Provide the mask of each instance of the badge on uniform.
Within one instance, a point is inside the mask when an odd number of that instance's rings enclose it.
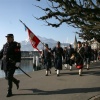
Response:
[[[20,43],[17,43],[17,46],[20,47]]]
[[[15,48],[15,52],[21,51],[20,50],[20,43],[17,43],[17,47]]]

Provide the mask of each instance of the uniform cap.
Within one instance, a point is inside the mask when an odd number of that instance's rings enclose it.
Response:
[[[6,34],[8,35],[4,37],[14,37],[14,35],[12,34]]]

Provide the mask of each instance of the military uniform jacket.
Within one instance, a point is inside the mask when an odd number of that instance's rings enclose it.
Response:
[[[84,55],[84,49],[85,48],[81,47],[77,49],[76,57],[75,61],[76,60],[77,65],[83,65]]]
[[[58,47],[54,47],[52,51],[53,52],[55,53],[54,58],[55,56],[55,65],[56,69],[62,70],[62,55],[64,60],[65,58],[64,52],[62,47],[56,48]]]
[[[51,53],[47,50],[45,48],[44,53],[44,59],[51,59]]]
[[[70,48],[69,50],[68,48],[68,56],[71,57],[72,55],[73,53],[74,55],[74,48]]]
[[[1,68],[3,70],[8,70],[12,68],[17,68],[15,66],[16,62],[20,62],[21,60],[21,54],[20,47],[20,43],[14,41],[14,42],[4,44],[3,48],[0,52],[0,59],[2,59]]]
[[[85,52],[85,56],[86,58],[90,58],[91,56],[91,47],[90,46],[86,46],[85,48],[84,46]]]
[[[44,63],[47,69],[50,68],[51,68],[51,52],[49,52],[49,51],[45,49],[44,52]]]
[[[62,55],[65,60],[65,57],[64,52],[62,47],[59,48],[55,47],[54,47],[52,51],[52,54],[54,51],[55,55],[54,53],[55,59],[62,59]]]

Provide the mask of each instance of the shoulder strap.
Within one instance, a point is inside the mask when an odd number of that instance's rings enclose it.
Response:
[[[83,47],[79,48],[78,48],[77,52],[79,53],[82,48]]]
[[[82,48],[83,47],[79,48],[77,52],[83,60],[84,60],[84,59],[80,53],[80,51]]]

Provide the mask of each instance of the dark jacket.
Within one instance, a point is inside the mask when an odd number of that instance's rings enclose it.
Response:
[[[68,56],[71,57],[72,55],[73,53],[74,55],[74,48],[70,48],[69,50],[68,48]]]
[[[62,55],[64,60],[65,58],[64,52],[62,47],[56,48],[58,47],[54,47],[52,51],[53,53],[54,51],[54,56],[55,62],[54,60],[55,64],[55,68],[61,70],[62,70]]]
[[[86,59],[87,58],[91,58],[91,47],[90,46],[86,46],[85,48],[84,46],[85,52],[84,51],[85,54]]]
[[[15,66],[16,62],[20,62],[21,60],[21,54],[20,47],[20,43],[14,41],[14,42],[4,44],[3,48],[0,52],[0,59],[2,59],[1,68],[3,70],[8,70],[12,68],[17,68]]]
[[[51,63],[51,59],[52,55],[51,57],[51,52],[49,52],[49,51],[45,49],[44,52],[44,63],[47,70],[49,70],[49,67],[50,69],[52,64]]]
[[[62,47],[59,48],[55,47],[54,47],[52,51],[52,53],[56,53],[54,55],[55,59],[62,59],[62,55],[65,60],[65,57],[64,52]]]
[[[77,49],[76,55],[76,59],[75,60],[77,65],[83,65],[84,55],[84,47],[81,47]]]

